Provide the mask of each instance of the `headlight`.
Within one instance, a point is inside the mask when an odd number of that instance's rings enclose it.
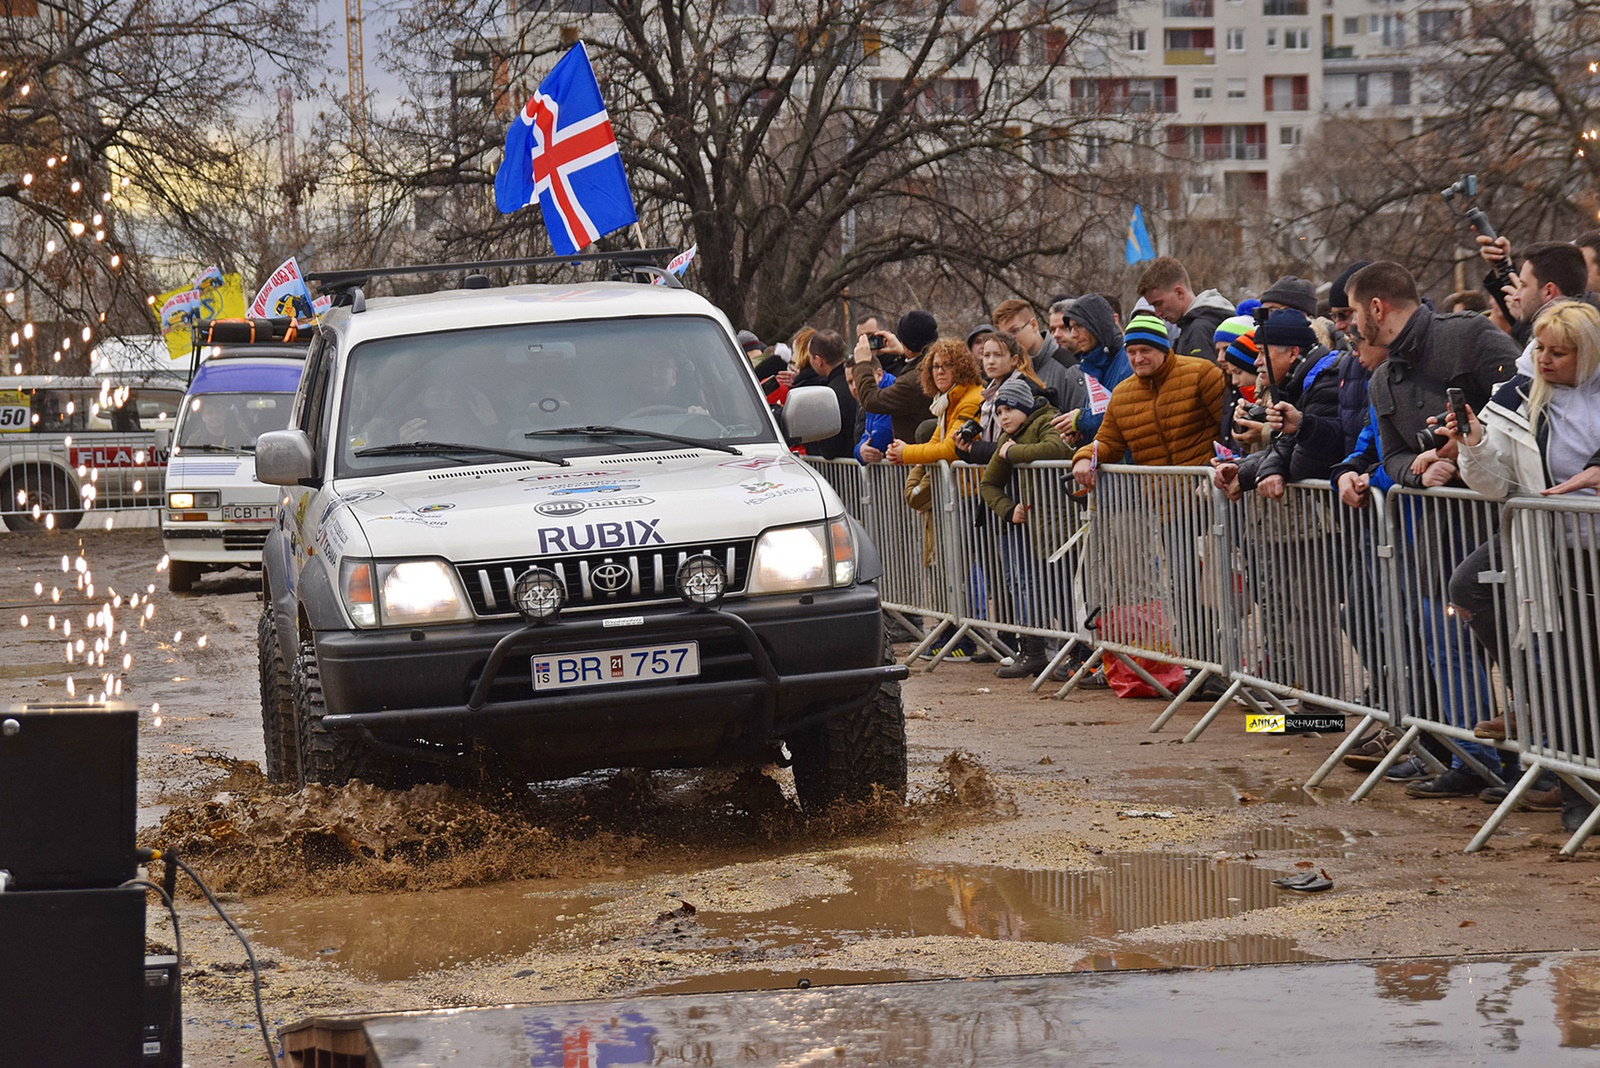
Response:
[[[180,510],[193,508],[212,509],[220,507],[220,492],[175,492],[169,493],[169,507]]]
[[[825,524],[769,530],[762,535],[754,548],[746,590],[751,595],[781,593],[850,585],[855,578],[855,544],[848,520],[842,518]]]
[[[473,619],[473,613],[451,568],[440,560],[374,562],[346,559],[342,567],[342,591],[353,620],[360,626],[399,626],[444,623]]]

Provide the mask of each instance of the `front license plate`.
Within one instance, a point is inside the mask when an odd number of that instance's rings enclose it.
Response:
[[[222,519],[226,521],[260,521],[274,519],[277,505],[226,505],[221,508]]]
[[[670,645],[539,655],[530,658],[534,690],[552,690],[651,680],[699,676],[698,642],[685,642]]]

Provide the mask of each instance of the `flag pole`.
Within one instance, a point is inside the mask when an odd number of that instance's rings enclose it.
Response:
[[[633,224],[632,228],[638,244],[638,247],[642,250],[647,248],[640,225],[637,220]]]

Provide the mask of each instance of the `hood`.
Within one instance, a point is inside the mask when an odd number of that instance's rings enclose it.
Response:
[[[1215,313],[1220,312],[1223,319],[1236,315],[1235,305],[1227,299],[1216,289],[1208,289],[1196,295],[1194,301],[1180,320],[1180,323],[1188,323],[1208,311]]]
[[[770,527],[818,521],[844,511],[838,496],[802,461],[785,452],[757,456],[748,451],[741,457],[720,453],[612,455],[575,460],[572,468],[533,466],[451,468],[339,481],[338,496],[354,515],[377,558],[433,556],[459,562],[652,546],[692,546],[697,543],[752,538]]]
[[[1105,298],[1096,293],[1091,293],[1078,298],[1066,313],[1066,318],[1081,324],[1107,352],[1114,353],[1122,347],[1122,333],[1117,327],[1111,306]]]

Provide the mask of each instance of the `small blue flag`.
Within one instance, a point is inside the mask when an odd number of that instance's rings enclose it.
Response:
[[[558,61],[508,129],[504,157],[495,178],[496,206],[505,215],[538,201],[554,250],[558,255],[575,254],[601,237],[638,221],[616,139],[586,50],[581,40]]]
[[[1136,204],[1126,235],[1125,255],[1126,263],[1130,265],[1155,258],[1155,253],[1151,239],[1142,214],[1142,207]]]

